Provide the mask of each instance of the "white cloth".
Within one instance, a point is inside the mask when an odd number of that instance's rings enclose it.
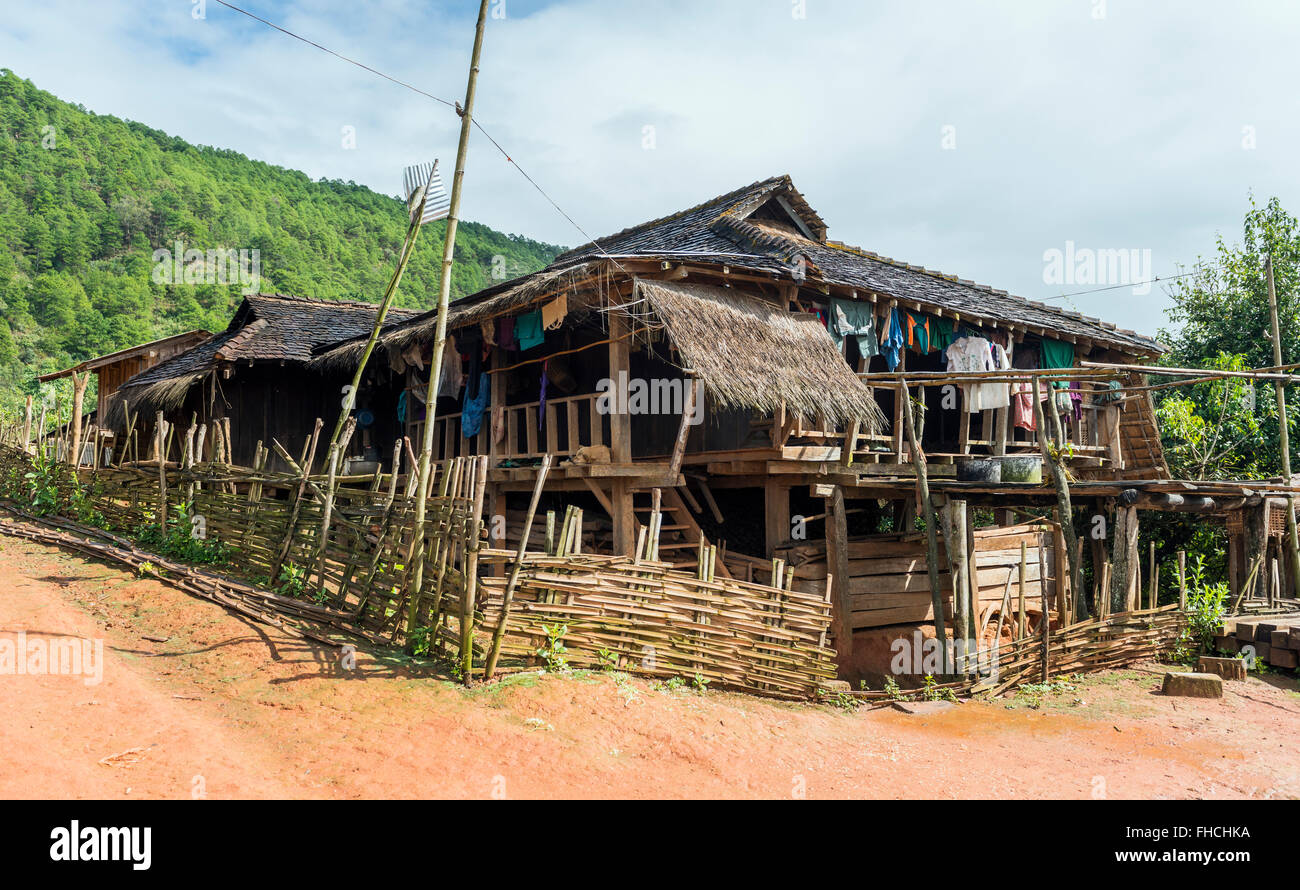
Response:
[[[949,370],[958,373],[966,373],[1002,370],[1011,370],[1010,356],[1004,348],[981,337],[964,337],[951,343],[945,351]],[[973,383],[963,385],[966,412],[972,413],[991,409],[1007,407],[1010,403],[1008,383]]]
[[[449,336],[444,346],[442,369],[439,379],[438,397],[445,397],[458,398],[463,384],[463,374],[460,355],[456,348],[455,338]]]

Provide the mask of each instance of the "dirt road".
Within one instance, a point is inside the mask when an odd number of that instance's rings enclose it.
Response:
[[[468,691],[418,662],[359,653],[355,670],[343,670],[331,649],[293,639],[150,580],[27,541],[0,537],[0,640],[76,637],[103,641],[103,677],[0,674],[0,796],[74,798],[668,797],[947,798],[1223,798],[1300,796],[1300,696],[1296,681],[1276,674],[1233,685],[1222,702],[1156,696],[1163,670],[1157,665],[1097,675],[1034,701],[1024,695],[987,704],[964,704],[929,717],[910,715],[885,707],[844,712],[828,706],[780,704],[741,695],[666,689],[596,674],[561,677],[527,674]]]

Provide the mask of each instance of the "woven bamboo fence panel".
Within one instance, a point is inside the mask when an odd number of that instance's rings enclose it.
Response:
[[[608,652],[623,671],[655,677],[702,676],[713,685],[790,698],[811,698],[824,680],[835,678],[834,651],[826,646],[832,608],[826,595],[718,578],[706,580],[655,561],[582,553],[553,557],[531,551],[525,555],[513,607],[503,636],[502,655],[533,665],[547,637],[543,625],[567,627],[564,642],[574,667],[600,666]],[[234,565],[221,569],[279,591],[287,569],[302,577],[295,591],[316,618],[333,614],[335,627],[404,645],[411,600],[415,502],[414,485],[391,477],[329,479],[213,463],[169,463],[160,470],[156,462],[80,470],[85,496],[112,528],[129,532],[156,522],[164,510],[174,528],[179,504],[187,505],[184,522],[202,516],[207,536],[235,548]],[[515,553],[482,549],[483,532],[474,540],[473,458],[457,458],[441,466],[431,485],[424,530],[428,555],[412,627],[428,629],[437,650],[460,648],[462,620],[471,621],[473,654],[480,657],[499,621],[505,578]],[[0,448],[0,474],[20,476],[31,468],[31,455],[8,446]],[[470,552],[482,555],[475,609],[463,614]]]
[[[582,554],[553,557],[531,553],[525,557],[507,627],[504,653],[527,656],[546,642],[546,627],[565,626],[564,643],[574,664],[596,666],[602,663],[640,674],[661,677],[700,675],[713,685],[792,697],[812,697],[825,680],[835,679],[834,651],[825,645],[832,615],[829,597],[722,578],[707,581],[657,562],[637,561],[629,557]],[[482,581],[484,621],[493,628],[500,622],[500,604],[506,578],[490,576]]]
[[[1050,632],[1045,642],[1041,634],[1010,641],[1003,640],[996,649],[996,670],[990,678],[975,683],[972,692],[991,691],[997,693],[1021,684],[1038,682],[1044,677],[1086,673],[1121,667],[1143,660],[1169,655],[1175,650],[1186,626],[1186,617],[1176,603],[1150,610],[1138,610],[1080,622]]]

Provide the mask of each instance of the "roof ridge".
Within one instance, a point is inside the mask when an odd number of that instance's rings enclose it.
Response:
[[[350,299],[335,299],[278,293],[260,293],[246,295],[245,299],[258,299],[271,301],[298,302],[324,306],[343,306],[351,308],[376,309],[382,304]],[[390,310],[412,311],[403,307],[390,306]]]
[[[636,224],[577,246],[556,257],[552,264],[607,242],[625,237],[637,231],[657,226],[682,217],[714,204],[743,196],[767,186],[783,182],[792,185],[789,174],[782,174],[754,182],[704,201],[674,213]],[[719,216],[724,215],[742,202],[738,200],[720,212]]]

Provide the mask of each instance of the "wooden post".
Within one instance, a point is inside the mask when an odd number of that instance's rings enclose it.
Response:
[[[764,481],[765,529],[765,556],[771,558],[779,546],[790,538],[791,531],[790,518],[790,487],[770,478]]]
[[[833,593],[833,623],[836,648],[841,666],[846,666],[851,658],[853,649],[852,605],[849,591],[848,550],[846,515],[842,486],[834,485],[827,504],[827,565],[837,584]],[[781,581],[773,572],[772,587],[781,587]]]
[[[946,507],[950,516],[951,535],[946,537],[945,543],[950,566],[950,575],[953,591],[955,665],[957,674],[967,674],[966,663],[970,637],[970,573],[967,529],[968,519],[967,503],[963,500],[950,500]]]
[[[1284,382],[1276,379],[1274,384],[1279,420],[1280,452],[1283,480],[1288,486],[1291,482],[1291,472],[1289,448],[1289,429]],[[1282,357],[1278,315],[1278,308],[1271,255],[1266,257],[1265,265],[1269,303],[1274,366],[1279,368],[1282,364]],[[1300,585],[1300,542],[1295,515],[1296,507],[1294,495],[1287,494],[1287,526],[1290,554],[1291,575]]]
[[[949,661],[943,606],[943,593],[940,585],[937,537],[938,520],[928,484],[928,468],[925,454],[918,436],[908,388],[905,379],[900,375],[896,398],[901,401],[900,414],[909,444],[917,480],[918,497],[925,517],[927,550],[927,567],[932,599],[936,636],[940,647],[941,663],[947,668]]]
[[[426,411],[418,470],[418,480],[414,522],[416,544],[412,562],[413,597],[418,596],[423,580],[426,550],[423,534],[430,483],[437,396],[446,341],[454,251],[468,143],[489,0],[481,0],[472,52],[464,106],[458,110],[461,116],[460,133],[446,225],[434,343],[430,361],[430,369],[425,401]],[[408,635],[415,630],[413,610],[407,628]]]
[[[1138,518],[1136,508],[1131,506],[1118,506],[1113,529],[1111,586],[1110,595],[1112,604],[1118,603],[1125,612],[1134,608],[1137,587],[1138,555]]]
[[[79,375],[74,371],[71,375],[74,391],[72,415],[72,453],[70,463],[75,468],[80,466],[83,435],[83,420],[82,416],[84,397],[90,375],[90,371],[84,371]]]
[[[25,412],[23,442],[23,449],[24,453],[28,453],[30,449],[33,414],[33,397],[28,395],[25,400]]]

